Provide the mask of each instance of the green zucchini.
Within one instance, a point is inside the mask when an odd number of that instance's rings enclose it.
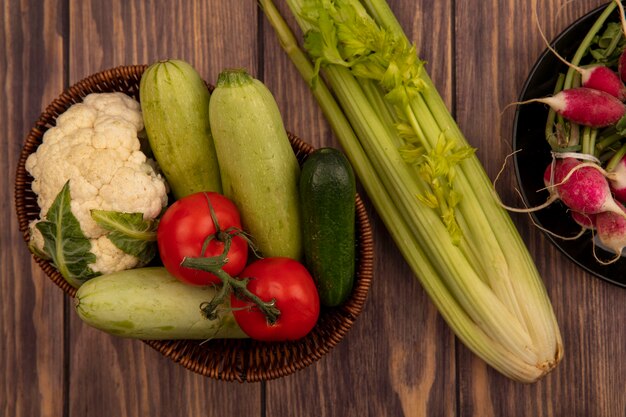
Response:
[[[224,304],[218,319],[210,320],[201,315],[200,305],[212,299],[218,290],[212,286],[193,286],[182,282],[170,275],[164,267],[144,267],[102,275],[85,282],[77,291],[75,298],[75,309],[81,319],[91,326],[117,336],[147,340],[241,338],[247,337],[239,327],[232,314],[229,304]]]
[[[353,287],[355,272],[355,204],[356,188],[354,172],[346,157],[339,150],[331,148],[320,148],[311,153],[303,163],[299,185],[302,213],[304,260],[317,284],[321,303],[327,306],[338,306],[347,299]]]
[[[264,84],[250,76],[245,70],[226,70],[219,75],[216,87],[212,94],[209,109],[209,116],[219,162],[223,191],[239,208],[244,229],[250,233],[260,253],[267,257],[283,256],[299,260],[302,255],[302,244],[298,189],[300,167],[288,139],[278,107],[273,96]]]
[[[218,163],[208,118],[210,95],[208,88],[196,70],[188,63],[178,60],[168,60],[157,62],[149,66],[143,74],[140,83],[140,100],[146,132],[153,154],[170,186],[174,198],[179,199],[187,195],[201,191],[210,191],[221,192],[221,183]]]

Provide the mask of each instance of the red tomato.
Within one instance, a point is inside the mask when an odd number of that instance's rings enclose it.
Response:
[[[308,334],[316,324],[320,313],[320,305],[318,292],[312,277],[306,268],[300,263],[290,258],[278,257],[259,259],[251,264],[238,276],[242,278],[249,278],[247,289],[265,302],[275,299],[275,305],[281,312],[275,324],[269,324],[264,314],[248,300],[239,298],[233,293],[230,298],[234,316],[241,329],[251,338],[263,341],[276,341],[297,340]]]
[[[221,280],[212,273],[180,266],[185,257],[213,257],[218,256],[224,252],[224,241],[213,238],[202,255],[202,248],[208,236],[215,235],[217,230],[212,218],[210,208],[214,211],[219,229],[223,232],[232,227],[242,230],[239,211],[233,202],[223,195],[213,192],[199,192],[182,198],[173,203],[162,216],[157,231],[157,242],[161,259],[166,269],[173,275],[185,282],[197,285],[220,284]],[[227,263],[221,268],[232,276],[238,275],[246,265],[248,254],[248,242],[240,236],[232,236],[233,231],[228,231],[232,238],[232,243],[227,255]]]

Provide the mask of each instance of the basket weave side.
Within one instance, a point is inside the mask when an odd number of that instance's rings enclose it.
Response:
[[[322,309],[317,326],[304,338],[294,342],[268,343],[245,339],[218,339],[206,341],[186,340],[158,340],[142,341],[169,359],[198,374],[224,381],[252,382],[273,379],[288,375],[317,361],[343,339],[364,307],[373,275],[373,236],[365,206],[358,193],[355,198],[356,209],[357,251],[356,279],[352,293],[347,301],[339,307]],[[147,65],[133,65],[113,68],[90,76],[74,84],[47,106],[27,136],[19,158],[15,183],[15,203],[20,230],[27,244],[29,240],[28,224],[38,217],[40,212],[36,196],[31,188],[32,178],[25,170],[26,159],[41,143],[45,131],[55,125],[55,119],[72,105],[79,102],[89,93],[120,91],[139,100],[139,83]],[[76,292],[50,262],[34,257],[35,260],[49,278],[70,297],[74,297]],[[289,139],[297,159],[302,163],[314,148],[289,132]]]

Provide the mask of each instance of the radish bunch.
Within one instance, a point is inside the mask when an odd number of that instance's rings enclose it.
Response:
[[[622,53],[619,60],[619,73],[601,63],[593,63],[583,66],[573,62],[569,62],[564,58],[550,45],[539,24],[537,24],[540,34],[549,49],[557,58],[568,66],[571,72],[577,73],[579,77],[579,86],[566,85],[564,89],[549,97],[533,99],[526,102],[538,102],[548,105],[555,112],[571,122],[579,125],[600,128],[615,124],[626,115],[626,106],[623,102],[626,98],[626,87],[623,80],[626,80],[626,52]],[[626,22],[620,0],[615,0],[619,5],[626,34]],[[534,19],[538,20],[536,14]]]
[[[572,218],[575,222],[585,229],[593,230],[604,247],[614,252],[616,256],[610,262],[618,260],[626,243],[626,213],[623,203],[617,199],[615,191],[615,179],[620,176],[608,173],[595,162],[586,162],[570,157],[558,159],[548,165],[544,173],[544,182],[550,193],[550,201],[559,200],[567,207]],[[622,163],[623,168],[626,173],[626,165]]]
[[[600,246],[613,253],[615,257],[606,262],[596,257],[600,263],[616,262],[620,258],[626,245],[626,38],[626,19],[621,1],[615,0],[609,4],[583,39],[570,62],[563,58],[548,43],[542,31],[541,35],[554,55],[567,65],[567,71],[559,75],[552,96],[531,99],[519,104],[540,103],[547,105],[549,110],[546,126],[546,138],[555,157],[544,171],[544,181],[546,188],[550,192],[548,200],[540,206],[529,209],[509,209],[525,212],[538,210],[558,200],[567,208],[568,214],[576,224],[580,225],[582,231],[589,230],[595,235]],[[621,25],[613,20],[617,8],[620,12]]]

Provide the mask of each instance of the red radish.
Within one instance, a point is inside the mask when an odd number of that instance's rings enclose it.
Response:
[[[574,211],[570,211],[572,219],[580,226],[586,229],[595,229],[595,226],[597,214],[585,214],[578,212]]]
[[[609,182],[614,196],[617,200],[621,202],[626,203],[626,156],[619,161],[619,162],[611,171],[608,176]]]
[[[556,186],[555,175],[557,169],[560,169],[564,159],[555,159],[545,168],[543,179],[546,187],[550,193],[550,198],[559,198],[558,187]],[[595,220],[596,214],[586,214],[576,211],[570,210],[570,214],[573,220],[579,225],[585,229],[591,229],[595,228]],[[566,158],[568,163],[570,163],[575,166],[570,160],[574,158]]]
[[[548,49],[561,61],[571,68],[578,72],[581,76],[581,83],[583,87],[589,88],[605,92],[623,102],[626,98],[626,87],[619,76],[611,69],[603,65],[594,65],[586,67],[581,67],[569,62],[562,57],[555,49],[551,47],[540,26],[535,12],[535,17],[540,34],[546,44]]]
[[[596,220],[596,225],[598,237],[601,243],[607,248],[615,253],[616,257],[608,263],[615,261],[621,257],[622,251],[626,245],[626,218],[618,214],[611,212],[605,212],[597,215]]]
[[[550,190],[551,194],[554,189],[553,184],[554,186],[554,179],[553,181],[554,172],[558,163],[558,161],[554,161],[547,165],[547,166],[545,170],[544,171],[543,179],[545,187]]]
[[[561,159],[555,159],[549,163],[544,171],[543,179],[546,189],[549,191],[551,198],[554,194],[558,199],[558,193],[555,184],[554,178],[557,167],[560,165]]]
[[[555,173],[557,169],[561,162],[561,159],[553,159],[553,161],[549,163],[544,171],[543,180],[546,189],[549,193],[549,198],[548,196],[547,202],[542,205],[550,204],[555,201],[559,199],[558,191],[556,185],[555,177]]]
[[[611,69],[605,66],[598,65],[580,69],[582,86],[605,92],[615,97],[621,101],[626,100],[626,87],[619,76]]]
[[[529,100],[519,104],[524,104],[532,102],[539,102],[549,105],[553,110],[567,119],[577,124],[597,128],[609,126],[619,121],[626,113],[626,105],[615,97],[602,91],[581,87],[563,90],[553,96],[542,98]]]
[[[572,210],[585,214],[595,214],[607,211],[615,212],[626,218],[626,213],[621,209],[612,197],[608,182],[600,167],[594,167],[595,163],[584,163],[573,158],[564,158],[557,168],[555,174],[555,182],[560,199],[564,204]]]
[[[544,208],[559,199],[571,210],[585,216],[596,214],[607,211],[616,213],[626,218],[626,213],[613,198],[607,177],[608,173],[595,162],[583,162],[577,158],[559,156],[562,157],[551,162],[544,171],[543,180],[550,194],[547,200],[540,205],[528,208],[516,208],[501,204],[505,209],[515,212],[533,212]]]

